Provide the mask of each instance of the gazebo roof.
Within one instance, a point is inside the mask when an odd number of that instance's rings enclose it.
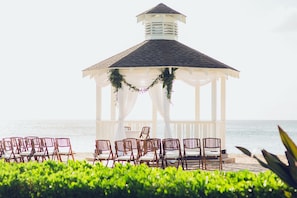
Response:
[[[235,69],[204,54],[181,43],[175,40],[146,40],[122,52],[100,62],[84,70],[83,71],[84,76],[89,75],[94,71],[99,70],[121,68],[162,68],[171,67],[184,68],[217,69],[222,70],[220,69],[229,70],[228,74],[234,77],[238,77],[238,70]]]
[[[169,7],[162,3],[161,3],[156,6],[138,15],[149,14],[162,14],[160,13],[165,14],[181,14],[181,13]]]
[[[93,77],[111,69],[132,69],[165,68],[169,68],[173,67],[178,68],[188,68],[194,70],[201,70],[206,73],[210,72],[214,72],[218,74],[235,77],[239,77],[239,71],[196,50],[181,43],[176,40],[177,34],[177,21],[181,21],[185,22],[185,15],[178,12],[161,3],[156,6],[142,13],[137,16],[138,21],[143,21],[145,25],[145,32],[149,39],[146,40],[128,49],[83,70],[83,75]]]
[[[170,15],[179,20],[185,23],[186,19],[186,16],[183,14],[169,7],[162,3],[161,3],[156,6],[138,15],[137,16],[137,20],[138,22],[143,20],[147,17],[146,16],[150,15],[163,14]]]

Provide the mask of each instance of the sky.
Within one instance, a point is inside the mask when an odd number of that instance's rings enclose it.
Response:
[[[186,24],[179,23],[179,32],[178,41],[226,64],[240,71],[240,79],[232,78],[227,79],[226,114],[226,120],[297,120],[297,82],[296,78],[297,56],[297,1],[293,0],[214,0],[210,1],[196,0],[166,0],[162,1],[150,0],[90,0],[86,1],[70,0],[54,0],[48,1],[30,0],[24,1],[17,0],[13,1],[0,1],[0,114],[0,120],[25,120],[48,119],[52,120],[95,119],[95,84],[94,80],[82,76],[82,70],[139,43],[144,40],[144,26],[136,21],[136,16],[160,3],[164,4],[186,15]],[[175,115],[187,117],[177,110],[191,109],[192,106],[175,105]],[[188,105],[187,98],[183,94],[179,94],[176,99]],[[185,89],[181,86],[181,93],[176,85],[174,94],[182,93]]]

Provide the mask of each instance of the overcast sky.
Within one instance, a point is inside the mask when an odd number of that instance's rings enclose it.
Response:
[[[153,0],[115,0],[101,1],[53,0],[49,1],[31,0],[24,1],[17,0],[13,1],[0,1],[0,119],[95,119],[95,81],[82,77],[82,70],[96,63],[137,44],[144,40],[144,26],[136,21],[136,16],[162,2]],[[187,16],[185,24],[179,24],[179,42],[184,44],[239,70],[241,75],[239,79],[229,78],[227,82],[227,113],[226,118],[230,120],[253,119],[288,119],[297,120],[297,114],[297,0],[214,0],[210,1],[194,0],[164,0],[163,3]],[[178,94],[176,89],[174,94]]]

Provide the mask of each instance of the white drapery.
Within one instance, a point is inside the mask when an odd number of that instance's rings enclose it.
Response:
[[[117,94],[118,104],[118,125],[117,130],[115,133],[115,139],[118,140],[126,138],[124,127],[124,121],[128,114],[130,113],[134,106],[138,95],[138,93],[134,91],[129,90],[129,88],[125,85],[123,85],[121,89],[119,89]]]
[[[164,131],[164,138],[170,138],[172,137],[170,125],[170,102],[168,98],[167,97],[167,90],[162,88],[162,84],[160,83],[159,83],[150,89],[149,88],[149,92],[152,102],[155,106],[162,117],[163,117],[165,126]]]
[[[222,75],[215,72],[203,72],[199,70],[187,69],[183,69],[179,68],[181,69],[176,70],[175,75],[176,75],[176,79],[180,80],[188,84],[189,85],[196,87],[197,86],[201,86],[205,85],[209,83],[213,80],[219,78],[217,77]]]
[[[124,83],[122,83],[122,88],[118,91],[117,95],[118,105],[118,128],[115,135],[116,139],[121,139],[125,138],[124,121],[128,114],[130,113],[134,106],[137,98],[138,92],[130,88]],[[162,82],[159,82],[152,87],[148,90],[152,101],[153,105],[155,105],[158,111],[163,118],[165,126],[164,133],[164,138],[168,138],[172,137],[170,126],[170,102],[167,96],[167,90],[162,88]],[[122,74],[126,82],[139,89],[146,90],[154,81],[161,73],[161,68],[154,69],[150,68],[139,68],[137,69],[126,69],[120,70],[121,76]],[[214,79],[217,79],[219,75],[223,75],[215,72],[203,72],[199,70],[187,69],[181,69],[181,68],[175,71],[176,79],[181,80],[188,84],[192,86],[202,86],[210,82]],[[106,79],[101,75],[100,81],[105,85]]]
[[[118,90],[117,96],[118,104],[118,125],[117,130],[115,136],[116,139],[122,139],[126,137],[124,127],[124,121],[133,108],[135,104],[138,94],[138,92],[129,88],[126,84],[122,82],[122,88]],[[144,69],[139,70],[135,69],[131,70],[127,69],[129,70],[120,70],[120,74],[124,76],[126,82],[140,89],[144,89],[151,85],[151,84],[159,73],[159,71],[157,70],[142,70]]]

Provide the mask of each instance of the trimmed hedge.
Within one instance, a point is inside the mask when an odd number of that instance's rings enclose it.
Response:
[[[138,166],[116,164],[115,168],[108,168],[99,163],[92,165],[84,161],[69,161],[67,164],[54,161],[19,163],[8,163],[0,160],[0,197],[56,197],[139,197],[143,198],[148,197],[239,197],[286,197],[297,197],[297,191],[283,183],[273,172],[269,171],[257,174],[247,171],[232,172],[204,171],[199,170],[193,171],[185,171],[171,167],[164,169],[154,168],[150,168],[145,165],[136,165]]]

